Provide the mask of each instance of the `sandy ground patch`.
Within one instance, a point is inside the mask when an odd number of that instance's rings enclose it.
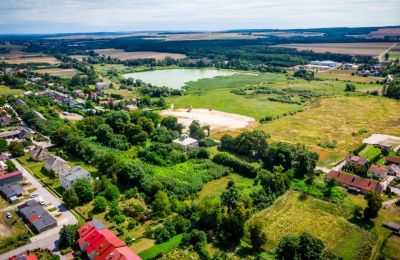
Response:
[[[186,55],[182,54],[173,53],[153,52],[142,51],[132,52],[125,52],[124,50],[120,49],[114,49],[110,48],[112,49],[96,49],[95,52],[96,52],[107,57],[109,56],[112,58],[117,58],[121,60],[136,59],[154,58],[154,59],[158,60],[162,60],[166,58],[166,57],[170,57],[174,59],[179,59],[186,58]]]
[[[12,235],[12,233],[10,229],[10,228],[3,224],[0,224],[0,237],[7,237]]]
[[[83,119],[83,116],[80,115],[75,113],[70,113],[65,115],[62,113],[58,114],[60,115],[60,118],[74,121],[79,121]]]
[[[169,115],[177,117],[179,122],[183,124],[187,127],[190,125],[193,120],[197,120],[203,125],[209,125],[212,131],[216,131],[220,132],[225,131],[230,131],[248,127],[257,124],[256,120],[253,118],[236,114],[228,113],[214,110],[202,109],[192,109],[191,112],[186,112],[189,110],[183,109],[178,109],[174,110],[165,110],[160,113],[165,116]]]
[[[373,134],[367,138],[366,137],[363,141],[363,143],[372,144],[381,144],[386,143],[394,145],[399,145],[400,143],[400,137],[396,136],[380,134]]]

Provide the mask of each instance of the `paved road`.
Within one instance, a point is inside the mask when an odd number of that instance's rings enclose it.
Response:
[[[76,218],[67,210],[60,199],[51,193],[41,185],[39,181],[35,178],[16,160],[12,158],[12,162],[16,165],[17,169],[23,172],[24,177],[26,177],[29,182],[31,182],[32,186],[37,188],[37,191],[35,191],[47,204],[51,204],[57,208],[57,212],[63,213],[60,217],[56,218],[58,223],[57,227],[47,231],[39,234],[31,238],[31,243],[1,255],[0,254],[0,259],[7,259],[11,256],[30,250],[37,248],[48,248],[55,253],[59,254],[58,243],[59,238],[58,233],[62,226],[68,224],[76,224],[77,222]],[[66,259],[63,255],[61,258]]]

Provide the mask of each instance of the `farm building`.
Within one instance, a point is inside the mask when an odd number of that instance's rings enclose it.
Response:
[[[341,64],[330,60],[326,60],[322,61],[316,60],[318,61],[311,61],[311,63],[309,64],[316,66],[334,67],[336,67]]]
[[[140,260],[141,258],[134,253],[126,244],[108,229],[104,227],[103,223],[96,221],[92,221],[86,223],[78,229],[79,236],[78,243],[81,250],[87,253],[88,258],[92,260],[119,259]]]
[[[392,164],[388,166],[388,175],[396,176],[396,177],[400,179],[400,167],[394,164]]]
[[[178,148],[184,151],[187,151],[193,148],[198,147],[198,142],[197,140],[190,137],[186,134],[182,134],[180,137],[174,140],[173,141],[173,145]]]
[[[64,171],[69,169],[69,167],[66,161],[61,158],[56,156],[53,156],[49,158],[44,161],[46,170],[50,172],[51,171],[58,175],[60,173]]]
[[[346,165],[357,165],[362,166],[366,165],[367,161],[367,159],[365,158],[353,155],[348,155],[345,160],[346,160]]]
[[[21,171],[16,171],[6,174],[1,174],[0,177],[0,185],[5,185],[13,183],[18,183],[16,182],[22,181],[23,178],[22,173]]]
[[[23,204],[17,207],[19,212],[22,216],[24,220],[26,220],[35,231],[39,233],[50,229],[57,226],[57,222],[55,218],[35,200],[28,200]]]
[[[379,166],[374,164],[369,168],[368,173],[369,173],[373,176],[377,178],[382,179],[386,177],[388,173],[388,169],[385,167]]]
[[[374,147],[381,149],[391,149],[392,145],[388,143],[378,143],[373,145],[376,146]]]
[[[77,179],[85,178],[90,179],[90,173],[81,167],[79,166],[74,166],[72,168],[59,173],[60,183],[61,181],[61,186],[65,189],[67,189],[73,186],[75,183]]]
[[[95,89],[98,90],[105,90],[109,88],[110,84],[111,83],[103,82],[98,82],[97,84],[96,82]]]
[[[350,191],[353,191],[357,193],[365,193],[369,191],[376,191],[379,195],[383,190],[383,188],[379,183],[369,179],[365,179],[360,177],[332,170],[327,175],[327,179],[336,179],[339,183],[342,186],[346,188]]]
[[[30,150],[30,154],[31,158],[35,161],[43,161],[51,157],[51,155],[46,148],[44,148],[41,146],[36,146]]]
[[[16,184],[6,184],[8,185],[4,185],[0,186],[0,192],[4,198],[11,202],[11,203],[17,201],[19,197],[21,197],[25,192],[23,188],[20,185]]]

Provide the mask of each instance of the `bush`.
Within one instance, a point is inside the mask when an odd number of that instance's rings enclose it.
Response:
[[[199,141],[199,146],[202,147],[211,147],[216,145],[217,144],[215,140],[209,137],[205,137],[207,138],[204,138],[200,140]]]
[[[367,145],[366,143],[363,143],[355,149],[353,150],[353,154],[356,155],[358,155],[360,151],[361,152]]]
[[[188,157],[191,159],[209,159],[211,155],[210,151],[207,149],[203,147],[198,147],[200,148],[195,148],[190,150],[188,154]]]
[[[93,212],[96,213],[100,213],[106,211],[108,203],[107,199],[100,195],[95,197],[93,204]]]
[[[213,162],[224,165],[225,166],[232,167],[233,170],[238,173],[252,178],[256,177],[257,171],[256,167],[242,160],[231,154],[225,152],[221,152],[214,156],[213,161]]]

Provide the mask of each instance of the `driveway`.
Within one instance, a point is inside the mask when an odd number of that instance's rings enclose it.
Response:
[[[23,172],[23,176],[30,182],[33,187],[37,188],[36,193],[48,204],[52,204],[62,216],[56,218],[57,220],[58,226],[52,229],[39,234],[31,238],[31,243],[1,255],[0,254],[0,259],[7,259],[11,256],[21,253],[25,252],[27,250],[32,250],[36,248],[47,248],[58,254],[59,254],[58,243],[59,237],[58,233],[63,225],[72,224],[76,224],[77,220],[65,207],[62,202],[61,199],[51,193],[41,185],[39,181],[35,178],[15,159],[11,159],[17,168],[19,170]],[[62,256],[61,259],[68,259]],[[8,208],[14,208],[14,206]]]

